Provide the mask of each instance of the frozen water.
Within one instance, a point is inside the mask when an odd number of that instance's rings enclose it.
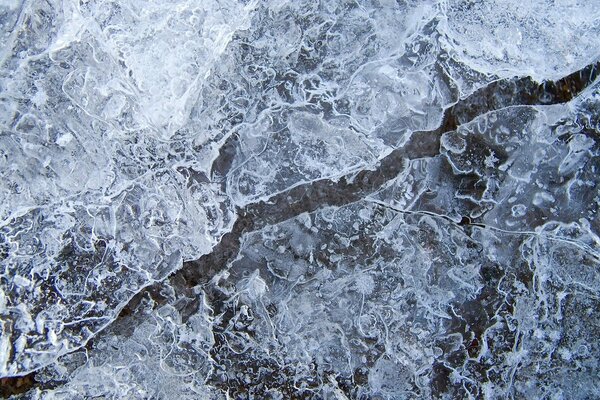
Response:
[[[600,398],[600,380],[597,376],[600,279],[599,165],[600,111],[599,56],[600,6],[596,1],[400,1],[168,0],[0,1],[0,357],[1,395],[19,393],[9,383],[26,374],[34,383],[23,398],[251,398],[386,399],[455,398]]]
[[[559,78],[580,69],[585,65],[596,60],[599,54],[598,39],[596,33],[600,27],[600,2],[596,0],[539,0],[527,2],[508,0],[499,0],[491,2],[483,0],[459,0],[446,2],[445,47],[459,59],[480,72],[506,77],[518,75],[529,75],[538,80]]]
[[[221,235],[230,229],[232,210],[218,186],[201,177],[209,151],[202,149],[212,133],[177,130],[184,122],[215,57],[226,44],[236,26],[225,24],[228,10],[206,3],[206,9],[188,10],[187,23],[202,16],[205,33],[187,25],[169,28],[170,24],[183,23],[184,16],[165,11],[178,10],[185,14],[186,4],[156,4],[157,9],[119,2],[72,4],[68,2],[31,2],[21,5],[18,28],[9,34],[1,76],[2,94],[2,131],[0,135],[0,205],[0,237],[2,264],[0,287],[2,326],[0,373],[4,375],[22,374],[35,369],[80,346],[112,320],[136,292],[180,267],[183,260],[194,259],[210,251]],[[164,53],[169,45],[170,62],[187,68],[188,76],[163,62],[152,63],[146,58]],[[171,31],[178,31],[197,47],[192,48]],[[178,85],[187,89],[183,92],[168,91]],[[7,7],[7,19],[18,6]],[[147,49],[145,40],[160,48]],[[241,13],[235,22],[243,24]]]
[[[82,398],[104,396],[111,398],[146,399],[170,399],[175,392],[179,398],[189,399],[214,397],[221,398],[217,390],[204,384],[206,377],[212,369],[208,352],[215,343],[211,329],[213,321],[210,310],[206,303],[202,302],[196,306],[194,315],[183,321],[179,311],[171,305],[162,306],[153,311],[153,302],[144,298],[137,309],[135,318],[128,319],[128,325],[120,324],[109,329],[110,333],[97,343],[94,352],[89,356],[82,352],[74,352],[43,372],[38,379],[43,380],[66,381],[65,385],[48,392],[35,394],[36,397],[59,398]],[[203,293],[199,291],[195,293],[202,300]],[[169,292],[169,288],[165,286],[162,293]]]

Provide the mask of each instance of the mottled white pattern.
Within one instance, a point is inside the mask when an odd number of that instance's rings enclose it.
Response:
[[[241,398],[389,399],[454,398],[599,398],[600,266],[599,174],[600,162],[600,85],[591,66],[600,58],[600,1],[373,0],[290,1],[282,0],[0,0],[0,378],[35,374],[36,385],[22,398],[210,399]],[[587,73],[557,81],[588,66]]]

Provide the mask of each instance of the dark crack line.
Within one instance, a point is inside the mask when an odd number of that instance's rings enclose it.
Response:
[[[443,134],[455,130],[461,125],[489,112],[512,106],[563,104],[572,100],[600,77],[600,60],[557,81],[535,82],[529,77],[497,80],[491,83],[444,110],[442,122],[438,128],[428,131],[418,131],[413,133],[408,143],[381,159],[374,170],[365,170],[345,176],[336,181],[325,179],[301,185],[271,197],[268,202],[262,201],[235,210],[238,217],[231,231],[223,236],[212,252],[192,261],[184,262],[183,268],[171,274],[168,279],[175,289],[181,293],[191,295],[191,288],[208,282],[210,278],[223,269],[238,255],[243,235],[260,229],[268,225],[276,224],[295,217],[303,213],[309,213],[326,206],[343,206],[363,199],[400,174],[410,160],[432,157],[440,154],[440,139]],[[117,318],[103,330],[132,314],[143,299],[149,297],[158,305],[164,304],[168,299],[161,294],[161,281],[143,289],[123,308]],[[11,394],[22,393],[34,387],[43,388],[43,384],[35,381],[35,371],[24,376],[2,377],[2,386]],[[235,134],[224,144],[222,153],[213,164],[219,172],[229,169],[237,144]],[[85,343],[85,347],[90,348],[99,332]]]
[[[495,81],[458,102],[444,111],[442,122],[435,130],[414,132],[407,144],[395,150],[381,160],[375,170],[363,170],[357,174],[347,175],[336,181],[325,179],[298,186],[270,198],[268,202],[262,201],[236,210],[238,218],[231,232],[225,235],[213,251],[197,260],[186,262],[183,268],[174,274],[182,276],[191,287],[204,282],[207,276],[212,276],[238,255],[241,237],[246,233],[258,230],[268,225],[276,224],[306,212],[310,213],[324,206],[343,206],[357,201],[378,190],[386,183],[400,174],[409,160],[432,157],[439,154],[441,136],[476,118],[489,112],[512,106],[555,105],[571,101],[600,77],[600,61],[599,61],[556,81],[536,82],[529,77],[514,79],[506,79]],[[218,164],[224,164],[223,160],[218,159]],[[231,156],[231,150],[227,150],[227,156]]]
[[[433,218],[441,219],[452,225],[461,229],[467,236],[471,236],[466,232],[466,228],[477,228],[490,231],[504,235],[526,236],[533,237],[541,237],[575,247],[596,260],[599,261],[597,253],[592,249],[582,245],[576,241],[572,240],[549,233],[543,232],[537,232],[533,230],[513,231],[503,229],[489,225],[480,223],[474,223],[467,217],[458,223],[448,216],[429,211],[419,210],[403,210],[381,201],[370,199],[365,200],[369,202],[398,214],[429,216]]]

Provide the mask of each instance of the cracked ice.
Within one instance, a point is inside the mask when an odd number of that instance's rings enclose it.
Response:
[[[374,0],[289,1],[283,0],[44,0],[0,0],[0,350],[0,395],[28,399],[104,398],[125,399],[250,399],[599,398],[600,318],[600,180],[600,1],[592,1]]]

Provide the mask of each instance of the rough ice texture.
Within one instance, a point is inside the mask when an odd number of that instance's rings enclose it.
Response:
[[[23,398],[309,398],[322,399],[521,398],[599,398],[600,261],[598,169],[600,165],[599,3],[579,1],[358,1],[0,1],[0,329],[0,377],[35,374],[35,385]]]
[[[447,20],[445,46],[459,58],[478,71],[501,76],[529,75],[538,80],[559,78],[567,73],[580,69],[586,64],[595,61],[600,54],[598,43],[597,32],[600,27],[600,0],[540,0],[525,2],[509,0],[498,0],[491,2],[484,0],[459,0],[448,2],[446,14]]]
[[[115,318],[121,308],[139,290],[180,267],[183,260],[194,259],[208,252],[230,226],[233,211],[218,187],[202,177],[210,151],[206,145],[217,133],[208,130],[188,131],[179,129],[185,122],[215,59],[243,19],[244,6],[231,11],[206,2],[202,8],[188,9],[185,3],[155,4],[156,8],[140,3],[111,2],[72,4],[65,2],[26,2],[20,6],[15,30],[8,26],[1,74],[0,201],[0,237],[2,268],[0,279],[0,313],[3,319],[0,344],[0,375],[22,374],[38,368],[78,347]],[[237,19],[227,17],[235,10]],[[194,28],[194,20],[203,30]]]

